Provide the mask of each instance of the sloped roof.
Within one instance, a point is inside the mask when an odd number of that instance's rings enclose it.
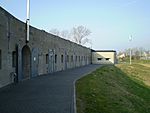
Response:
[[[92,50],[92,52],[117,52],[114,50]]]

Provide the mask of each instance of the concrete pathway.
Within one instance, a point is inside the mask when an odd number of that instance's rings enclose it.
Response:
[[[0,113],[74,113],[74,81],[83,76],[100,67],[100,65],[87,65],[89,66],[79,67],[81,68],[72,69],[47,75],[40,76],[32,79],[21,82],[17,84],[10,85],[0,89]]]

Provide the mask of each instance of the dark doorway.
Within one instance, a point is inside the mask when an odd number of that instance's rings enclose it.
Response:
[[[27,45],[23,47],[22,52],[22,68],[23,74],[22,72],[23,76],[22,78],[25,79],[29,79],[31,74],[31,54],[30,49]]]

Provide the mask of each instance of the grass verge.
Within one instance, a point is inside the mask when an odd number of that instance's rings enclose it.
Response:
[[[94,72],[84,77],[76,82],[77,100],[77,113],[150,113],[150,87],[146,86],[143,82],[142,77],[139,79],[138,77],[132,76],[133,72],[129,71],[127,73],[127,69],[124,66],[124,64],[120,64],[122,65],[118,65],[118,67],[112,66],[103,66],[102,68],[98,69]],[[136,67],[140,69],[142,68],[137,66],[138,65],[133,65],[133,67]],[[140,73],[143,71],[141,70],[142,71],[138,73]],[[144,75],[145,74],[141,75],[144,76]]]

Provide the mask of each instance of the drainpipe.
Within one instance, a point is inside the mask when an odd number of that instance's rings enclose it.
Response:
[[[27,29],[27,33],[26,42],[29,42],[29,26],[30,22],[29,24],[30,20],[30,0],[27,0],[27,17],[26,21]]]

